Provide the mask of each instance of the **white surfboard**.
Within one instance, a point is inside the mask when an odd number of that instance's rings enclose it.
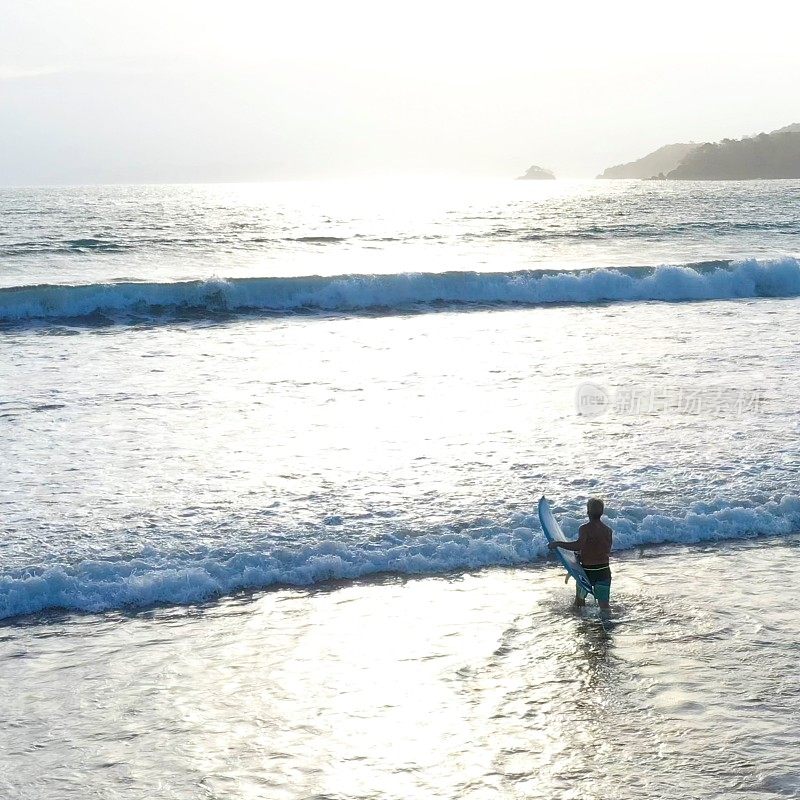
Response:
[[[593,594],[591,584],[585,572],[578,561],[576,553],[572,551],[557,548],[555,551],[559,559],[571,577],[589,594]],[[543,495],[538,504],[538,514],[543,531],[548,541],[568,541],[557,522],[553,514],[548,501]]]

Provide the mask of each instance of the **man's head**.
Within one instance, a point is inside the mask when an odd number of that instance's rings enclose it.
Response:
[[[600,520],[604,510],[604,504],[602,500],[598,498],[590,498],[587,503],[587,512],[590,520]]]

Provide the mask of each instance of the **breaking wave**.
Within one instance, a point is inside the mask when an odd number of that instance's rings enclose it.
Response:
[[[455,532],[444,529],[433,532],[387,536],[358,543],[323,540],[302,546],[255,550],[210,551],[200,554],[163,553],[148,546],[128,560],[88,560],[73,565],[51,564],[0,574],[0,619],[57,608],[91,612],[165,604],[192,604],[240,591],[280,586],[306,586],[333,579],[353,579],[385,573],[420,575],[493,566],[542,563],[548,551],[535,514],[519,514],[497,525],[488,524]],[[781,536],[800,530],[800,497],[788,495],[779,500],[760,504],[736,503],[724,500],[697,504],[683,516],[669,516],[648,508],[630,507],[609,515],[615,534],[615,551],[655,544],[708,542],[764,535]],[[583,518],[556,511],[565,532],[574,537]]]
[[[609,268],[575,271],[458,272],[288,277],[201,280],[167,283],[125,282],[102,284],[20,286],[0,289],[0,321],[7,323],[41,320],[76,319],[100,316],[120,321],[133,317],[160,317],[178,314],[243,314],[257,312],[287,313],[313,311],[356,313],[371,309],[400,312],[413,308],[425,310],[451,305],[488,305],[568,303],[588,304],[619,301],[679,301],[794,296],[800,294],[800,260],[789,257],[781,259],[651,267]]]

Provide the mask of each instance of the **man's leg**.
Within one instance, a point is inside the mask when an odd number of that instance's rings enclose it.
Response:
[[[587,592],[582,588],[580,584],[576,580],[576,594],[574,603],[575,607],[582,607],[586,605]]]
[[[610,610],[610,590],[611,586],[610,581],[598,581],[593,586],[595,597],[601,610]]]

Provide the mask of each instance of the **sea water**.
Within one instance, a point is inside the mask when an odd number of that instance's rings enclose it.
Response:
[[[8,797],[410,797],[620,796],[783,797],[800,794],[795,604],[791,592],[800,524],[800,386],[796,378],[800,317],[800,182],[699,183],[557,182],[544,184],[442,182],[0,189],[0,425],[4,431],[0,475],[0,680],[4,698],[0,787]],[[613,619],[569,612],[570,591],[548,558],[534,503],[544,492],[568,535],[577,533],[587,495],[603,495],[615,537]]]

